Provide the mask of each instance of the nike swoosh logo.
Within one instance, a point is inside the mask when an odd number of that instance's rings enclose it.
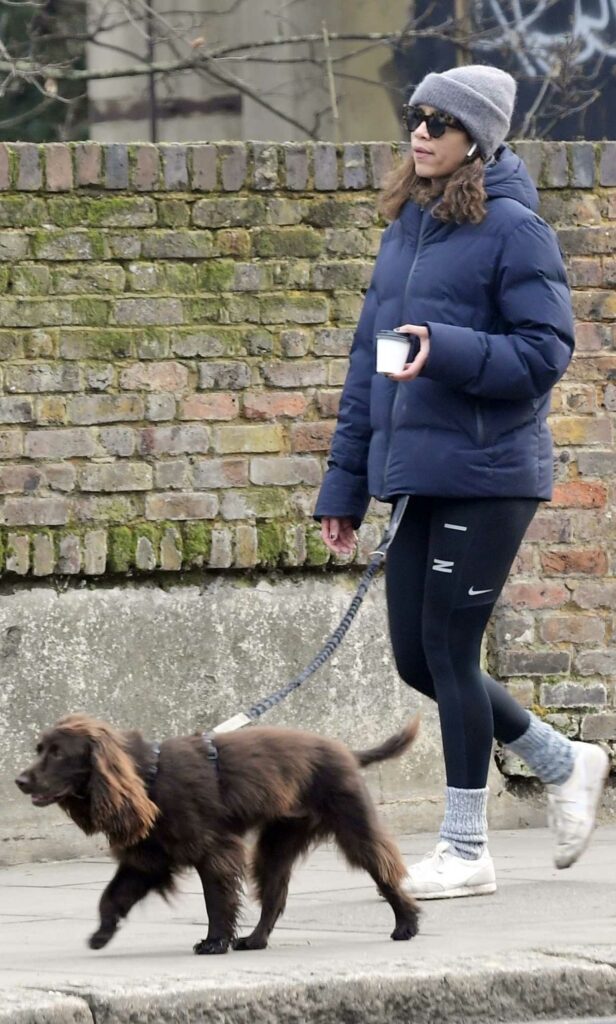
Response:
[[[491,592],[494,589],[492,588],[477,590],[472,587],[468,591],[469,596],[474,596],[483,594]]]

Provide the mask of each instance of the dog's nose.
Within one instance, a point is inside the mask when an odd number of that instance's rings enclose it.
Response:
[[[29,792],[31,781],[29,773],[24,772],[15,779],[15,783],[21,791],[26,793]]]

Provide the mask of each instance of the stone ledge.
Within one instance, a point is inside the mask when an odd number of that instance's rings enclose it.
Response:
[[[231,193],[243,190],[265,192],[281,189],[293,192],[364,191],[379,190],[396,158],[408,152],[408,142],[296,143],[224,141],[180,144],[101,144],[94,142],[60,143],[0,143],[0,192],[10,190],[45,193],[90,189],[130,192],[212,192]],[[524,160],[535,182],[542,188],[587,188],[616,185],[616,142],[546,142],[538,140],[512,140],[511,145]]]

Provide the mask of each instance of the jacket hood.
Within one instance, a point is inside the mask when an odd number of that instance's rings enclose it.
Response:
[[[504,197],[514,199],[535,212],[538,208],[539,202],[537,190],[522,160],[507,146],[503,146],[496,153],[494,162],[487,165],[485,169],[485,186],[489,199]]]

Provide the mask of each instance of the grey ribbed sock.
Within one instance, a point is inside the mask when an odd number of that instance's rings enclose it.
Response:
[[[478,859],[482,854],[487,843],[487,809],[488,787],[480,789],[462,789],[447,787],[445,813],[439,836],[450,843],[458,855],[465,859]]]
[[[543,783],[560,785],[568,779],[573,770],[575,755],[571,741],[549,725],[530,712],[530,723],[526,731],[516,740],[506,745],[528,765]]]

